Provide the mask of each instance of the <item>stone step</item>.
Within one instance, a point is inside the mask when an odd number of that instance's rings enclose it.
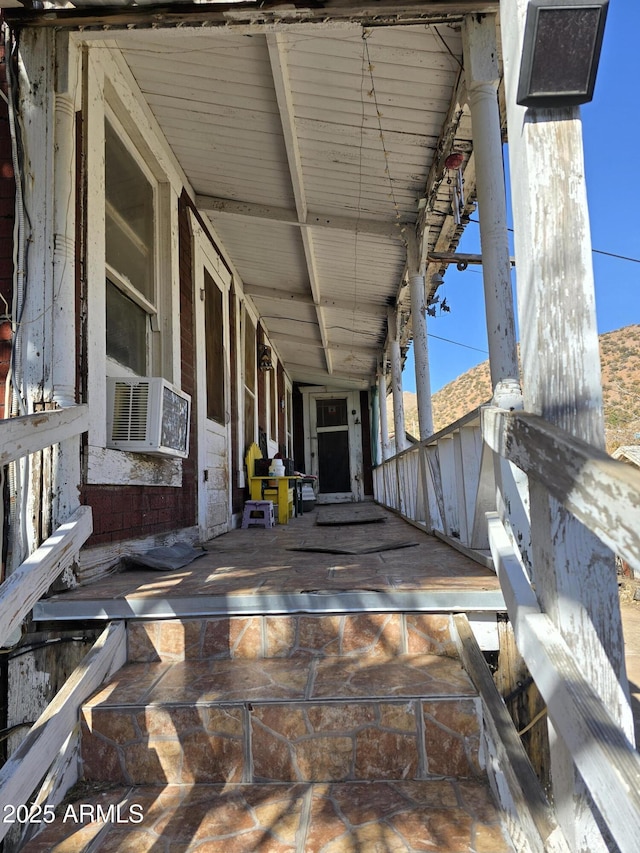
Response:
[[[425,654],[366,657],[291,658],[255,660],[207,660],[170,663],[128,664],[82,708],[82,754],[84,779],[128,784],[238,782],[306,782],[479,776],[480,709],[478,698],[458,659]]]
[[[135,621],[128,624],[128,658],[130,662],[147,662],[210,659],[245,659],[294,657],[353,656],[387,656],[395,654],[434,654],[456,656],[450,625],[451,616],[447,614],[393,612],[316,615],[263,615],[220,617],[180,620]]]
[[[55,820],[21,849],[21,853],[86,853],[89,849],[121,853],[167,850],[194,853],[198,851],[224,851],[228,853],[373,853],[433,851],[440,853],[514,853],[486,782],[475,780],[435,780],[431,781],[357,782],[323,784],[195,785],[115,788],[100,793],[78,787],[57,810]]]

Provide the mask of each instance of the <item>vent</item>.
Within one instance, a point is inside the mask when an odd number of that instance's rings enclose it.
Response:
[[[156,455],[186,457],[188,453],[190,406],[190,396],[171,386],[165,379],[154,377],[108,377],[107,382],[107,447]]]

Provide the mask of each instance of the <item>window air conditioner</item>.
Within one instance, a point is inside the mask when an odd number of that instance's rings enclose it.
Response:
[[[126,451],[165,456],[187,457],[189,448],[189,429],[191,400],[190,396],[175,388],[164,379],[155,377],[107,377],[107,447]]]

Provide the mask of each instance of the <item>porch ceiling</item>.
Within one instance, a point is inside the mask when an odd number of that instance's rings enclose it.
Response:
[[[410,335],[408,293],[405,287],[406,238],[410,232],[424,233],[424,251],[453,252],[463,228],[452,215],[452,173],[443,164],[452,149],[465,153],[467,206],[474,198],[471,133],[463,90],[461,20],[471,3],[449,4],[410,4],[413,10],[422,5],[425,20],[409,25],[368,26],[364,18],[320,23],[193,27],[186,18],[183,26],[136,27],[129,22],[86,37],[105,39],[121,51],[193,190],[198,207],[210,220],[293,381],[364,386],[375,380],[387,334],[387,306],[400,304],[406,338]],[[430,6],[438,8],[431,21],[427,13]]]

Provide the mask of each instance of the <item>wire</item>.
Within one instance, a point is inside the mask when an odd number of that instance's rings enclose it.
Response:
[[[593,253],[599,254],[614,258],[636,263],[640,263],[640,259],[609,252],[597,249],[592,249]]]
[[[434,338],[442,341],[446,342],[482,353],[486,355],[489,355],[488,351],[455,341],[429,333],[427,333],[428,337]]]
[[[636,258],[602,250],[594,248],[591,249],[592,253],[606,256],[618,259],[636,263],[640,263],[640,258]],[[480,224],[478,219],[469,218],[469,221],[476,224]],[[506,228],[510,233],[514,233],[514,229],[510,227]]]
[[[87,644],[93,641],[87,637],[70,637],[68,638],[55,638],[23,646],[14,646],[7,649],[1,649],[0,654],[10,660],[29,653],[39,649],[45,648],[57,644],[64,643],[81,642]]]
[[[463,64],[457,56],[453,52],[438,29],[434,24],[431,28],[432,28],[438,38],[447,51],[457,64],[461,70],[464,70]],[[430,25],[427,25],[428,28]]]
[[[0,730],[0,742],[7,740],[13,732],[19,729],[29,727],[27,728],[31,728],[35,723],[35,721],[27,721],[15,724],[8,728]]]

